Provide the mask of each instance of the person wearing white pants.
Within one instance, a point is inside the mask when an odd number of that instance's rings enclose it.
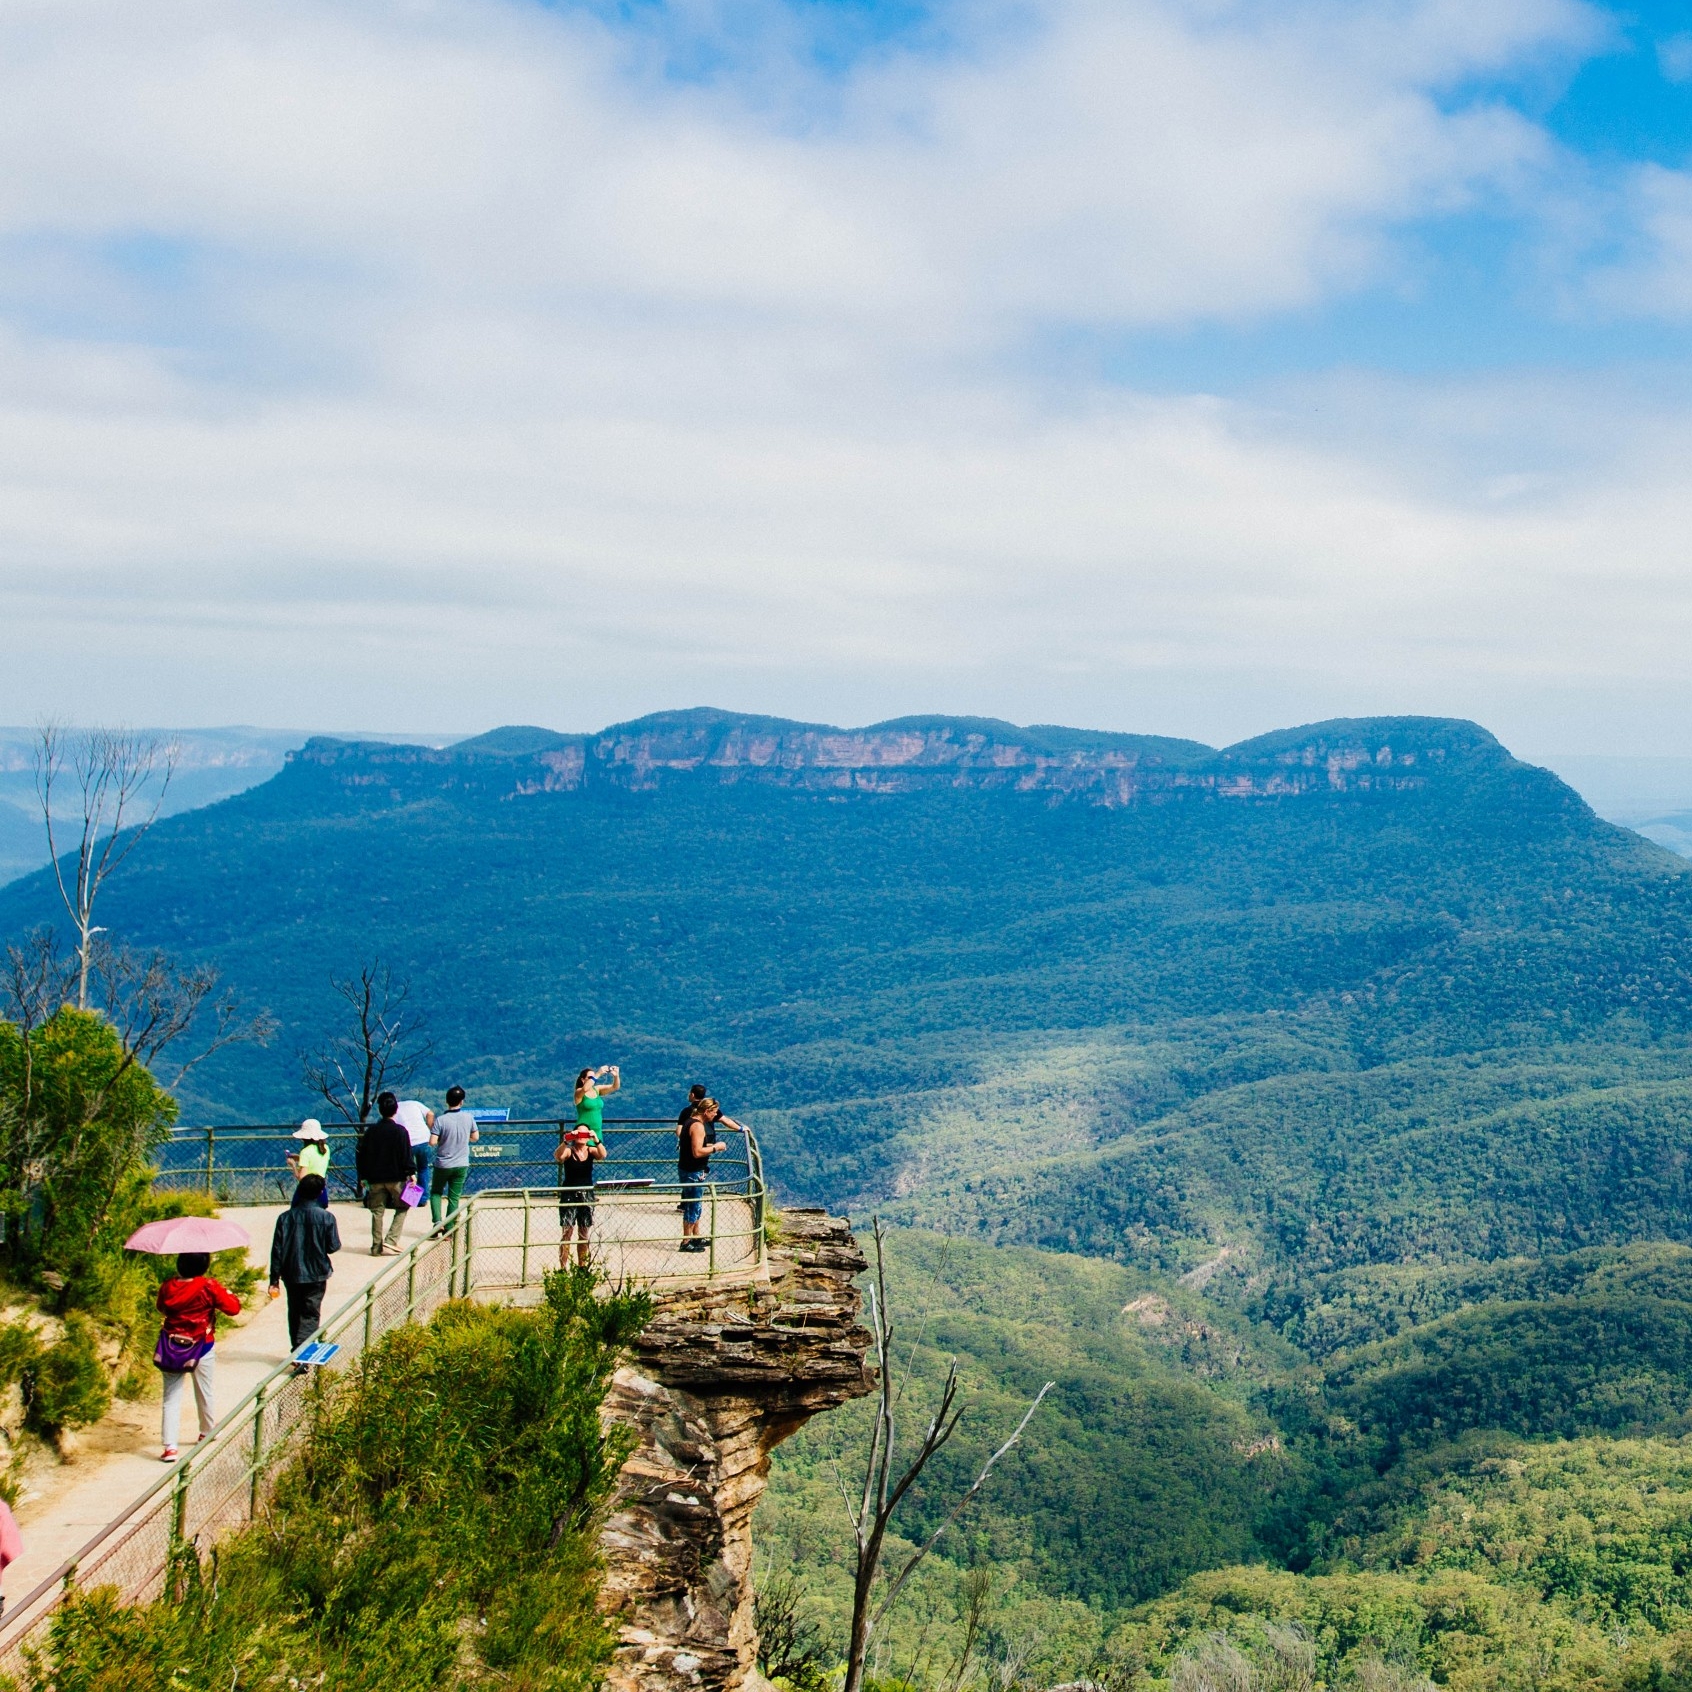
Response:
[[[187,1383],[192,1382],[201,1439],[207,1438],[215,1426],[215,1350],[205,1352],[192,1371],[163,1374],[163,1398],[161,1440],[166,1451],[174,1452],[178,1449],[181,1416]]]
[[[177,1461],[182,1402],[186,1377],[192,1375],[201,1440],[209,1436],[215,1426],[215,1326],[217,1313],[239,1314],[240,1301],[208,1273],[210,1256],[201,1252],[181,1254],[177,1260],[177,1274],[162,1283],[155,1302],[164,1319],[155,1354],[155,1363],[163,1373],[162,1460],[168,1463]]]

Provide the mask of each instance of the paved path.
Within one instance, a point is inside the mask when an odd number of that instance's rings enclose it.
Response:
[[[155,1373],[148,1398],[132,1403],[116,1403],[107,1419],[78,1435],[76,1457],[60,1467],[37,1472],[17,1514],[25,1546],[24,1555],[6,1569],[5,1589],[9,1599],[20,1599],[171,1470],[159,1462],[160,1401]],[[237,1323],[220,1317],[217,1346],[217,1407],[221,1415],[235,1408],[288,1353],[285,1298],[270,1302],[262,1284]],[[360,1206],[333,1205],[343,1243],[324,1303],[325,1317],[353,1296],[389,1261],[369,1256],[369,1216]],[[267,1271],[270,1238],[279,1207],[228,1207],[220,1214],[244,1226],[253,1240],[251,1260]],[[185,1443],[195,1438],[196,1422],[191,1390],[185,1399],[182,1434]],[[420,1221],[415,1213],[408,1216],[404,1244],[409,1246],[425,1234],[427,1210]]]

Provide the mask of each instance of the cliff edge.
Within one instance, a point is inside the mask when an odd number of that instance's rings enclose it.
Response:
[[[511,801],[543,795],[609,791],[650,792],[680,783],[773,786],[835,797],[964,790],[1043,794],[1053,803],[1069,798],[1107,807],[1188,799],[1277,799],[1315,794],[1358,794],[1416,790],[1437,779],[1509,766],[1510,757],[1491,735],[1470,722],[1418,717],[1339,719],[1266,735],[1220,751],[1193,741],[970,718],[917,717],[851,730],[699,709],[656,714],[590,734],[564,735],[538,728],[508,728],[443,748],[313,739],[289,757],[290,777],[370,800],[388,792],[393,802],[451,790]]]
[[[860,1302],[853,1278],[866,1266],[846,1222],[816,1210],[789,1210],[782,1214],[783,1240],[770,1253],[768,1282],[660,1293],[655,1316],[612,1385],[604,1414],[634,1429],[640,1442],[625,1464],[601,1542],[608,1566],[601,1601],[619,1621],[620,1642],[604,1683],[610,1692],[734,1692],[755,1677],[751,1517],[766,1484],[771,1450],[813,1416],[869,1392],[874,1381],[865,1361],[871,1337],[858,1321]]]

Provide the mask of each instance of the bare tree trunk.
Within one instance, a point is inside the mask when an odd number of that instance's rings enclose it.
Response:
[[[899,1597],[912,1574],[983,1487],[996,1463],[1016,1445],[1037,1408],[1056,1383],[1046,1382],[1008,1439],[993,1453],[932,1535],[911,1554],[876,1603],[875,1589],[889,1524],[901,1501],[928,1464],[952,1437],[963,1411],[956,1359],[952,1360],[939,1402],[917,1451],[895,1482],[896,1411],[899,1389],[894,1380],[894,1335],[886,1293],[883,1228],[877,1216],[873,1221],[874,1266],[868,1304],[878,1376],[876,1412],[859,1500],[855,1507],[838,1475],[837,1479],[854,1531],[856,1557],[852,1616],[842,1692],[861,1692],[868,1652],[876,1630]]]
[[[94,937],[102,931],[93,921],[99,891],[156,820],[178,763],[178,748],[155,737],[124,731],[95,729],[73,734],[51,721],[38,729],[35,753],[35,785],[58,889],[77,938],[77,1007],[87,1010]],[[68,881],[59,841],[68,833],[76,842],[76,863]],[[61,816],[56,806],[67,785],[72,789],[69,811]],[[159,779],[149,807],[146,791],[156,775]]]
[[[347,1031],[299,1053],[305,1085],[348,1123],[362,1125],[369,1120],[376,1098],[387,1088],[397,1089],[412,1077],[433,1051],[433,1043],[423,1038],[423,1020],[406,1008],[410,993],[409,982],[395,978],[390,967],[377,958],[363,964],[354,980],[331,979],[331,987],[352,1012]]]

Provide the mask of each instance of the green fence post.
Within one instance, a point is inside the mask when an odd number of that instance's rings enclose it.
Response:
[[[215,1127],[208,1126],[206,1131],[205,1192],[209,1197],[213,1191],[213,1177],[215,1154]]]
[[[249,1519],[256,1518],[258,1511],[261,1473],[264,1444],[264,1419],[266,1403],[266,1386],[261,1383],[255,1404],[254,1423],[253,1462],[249,1501]]]
[[[410,1322],[414,1319],[415,1310],[416,1250],[414,1247],[408,1254],[407,1260],[408,1264],[406,1320]]]
[[[520,1279],[520,1286],[526,1290],[531,1238],[532,1196],[528,1188],[524,1189],[523,1230]]]
[[[363,1350],[368,1353],[372,1340],[373,1311],[374,1301],[374,1281],[367,1283],[364,1297]]]
[[[187,1484],[190,1471],[179,1471],[173,1490],[171,1538],[176,1546],[182,1544],[186,1540]]]
[[[711,1183],[709,1187],[710,1221],[710,1230],[708,1250],[708,1277],[714,1275],[716,1266],[717,1210],[717,1183]]]

